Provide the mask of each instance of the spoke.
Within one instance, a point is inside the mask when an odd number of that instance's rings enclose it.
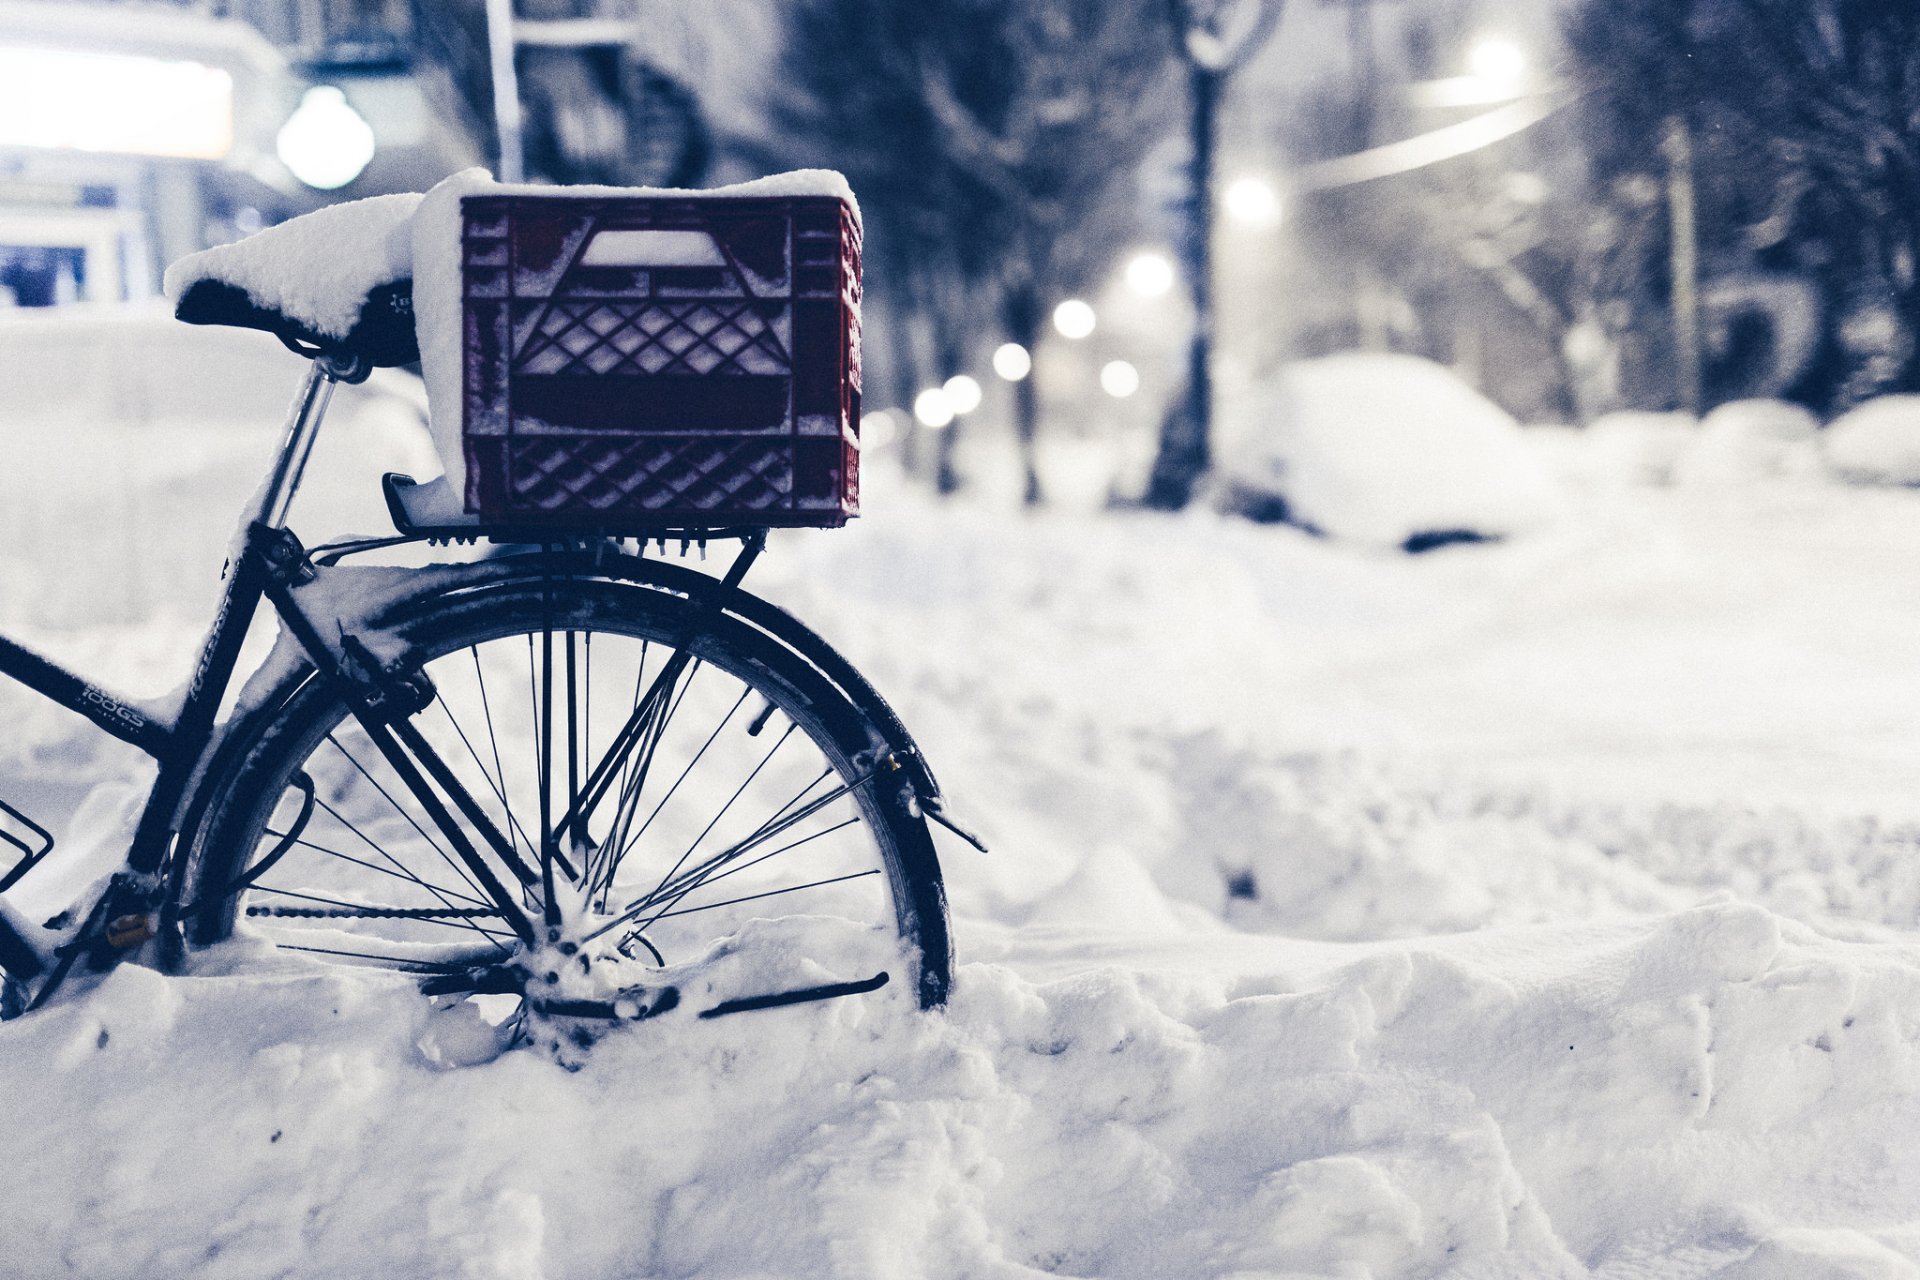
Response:
[[[541,839],[540,848],[540,874],[544,909],[543,914],[550,936],[557,930],[560,920],[558,903],[556,899],[553,862],[555,853],[551,806],[553,734],[553,634],[551,626],[551,587],[550,582],[544,597],[545,605],[541,638],[541,689],[539,739],[543,770],[540,776],[539,798]]]
[[[583,695],[584,709],[582,736],[582,754],[590,758],[592,737],[591,730],[592,695],[591,691],[592,675],[592,642],[594,633],[587,630],[584,634],[584,655],[585,679]],[[577,786],[574,793],[577,800]]]
[[[301,838],[294,841],[295,846],[308,848],[320,853],[352,864],[373,872],[420,885],[433,892],[434,888],[412,874],[394,870],[347,854],[341,851]],[[441,888],[442,892],[452,898],[473,903],[478,906],[487,907],[483,899],[468,896],[451,889]],[[268,837],[283,838],[283,834],[268,829],[265,833]]]
[[[382,967],[393,967],[400,971],[436,975],[448,975],[465,973],[467,966],[444,965],[429,961],[414,960],[386,955],[289,943],[276,943],[280,949],[371,960]]]
[[[415,884],[445,904],[452,905],[448,895],[464,898],[468,901],[484,901],[484,899],[469,897],[455,890],[437,885],[427,881],[363,832],[358,826],[316,795],[316,802],[319,807],[393,866],[393,874]]]
[[[633,835],[622,843],[609,865],[607,875],[610,884],[619,864],[633,845],[639,841],[701,760],[753,691],[743,686],[741,694],[663,796],[647,819]],[[649,749],[649,757],[657,748],[657,740]]]
[[[657,891],[637,912],[644,912],[657,906],[661,908],[636,927],[643,929],[650,927],[686,898],[721,877],[719,869],[735,862],[755,845],[742,845],[726,850],[689,871],[662,892]],[[839,796],[829,795],[761,836],[754,844],[761,843],[782,831],[790,829]],[[771,853],[731,869],[742,870],[772,857]],[[813,837],[809,836],[773,852],[783,852],[785,848],[797,847]],[[843,822],[813,835],[825,835],[848,824]]]
[[[858,879],[881,874],[879,868],[872,868],[867,870],[773,890],[695,907],[665,912],[652,918],[648,924],[664,919],[704,912],[742,903]]]
[[[599,849],[600,858],[588,880],[589,886],[597,886],[600,895],[598,909],[604,912],[613,877],[604,874],[605,864],[617,855],[625,824],[631,819],[628,810],[632,775],[635,763],[633,755],[630,751],[620,767],[617,789],[618,797],[614,821],[610,826],[608,836]],[[643,636],[630,705],[636,711],[640,707],[650,646],[650,642]]]
[[[695,673],[703,660],[691,657],[691,650],[682,648],[667,659],[646,695],[617,735],[607,754],[595,766],[590,775],[579,804],[570,809],[559,824],[560,829],[567,830],[587,822],[604,797],[616,774],[639,740],[644,723],[655,713],[657,697],[663,690],[670,691],[691,662]]]
[[[503,807],[503,814],[508,818],[510,839],[517,830],[524,836],[524,831],[513,817],[510,802],[505,793],[505,775],[500,755],[498,738],[493,719],[477,644],[468,647],[472,658],[484,713],[491,753],[494,760],[496,774],[500,780],[500,797]]]
[[[858,817],[851,817],[831,826],[810,834],[746,862],[730,867],[726,870],[704,878],[693,888],[702,888],[749,869],[779,855],[858,823]]]
[[[511,807],[505,792],[503,775],[497,780],[487,772],[486,766],[466,733],[436,690],[435,700],[460,738],[496,797],[502,801],[504,813],[508,821],[508,834],[517,852],[520,839],[525,838],[530,849],[533,842],[512,812]],[[497,767],[498,755],[496,746],[494,753]],[[489,733],[491,725],[489,716]]]
[[[822,781],[832,774],[831,766],[827,766],[816,776],[780,807],[748,836],[752,840],[781,820],[797,804]],[[645,896],[628,904],[628,910],[660,900],[669,890],[669,884],[694,851],[690,847]]]
[[[455,894],[455,890],[447,889],[443,890],[437,885],[430,885],[416,873],[371,839],[335,808],[315,794],[315,802],[333,819],[363,841],[368,842],[366,846],[393,864],[401,880],[412,881],[448,910],[460,910],[453,905],[453,899],[446,894],[453,894],[470,902],[485,902],[480,898],[467,898],[467,894]],[[486,930],[474,925],[468,925],[468,929],[488,938],[493,938]],[[370,867],[376,871],[381,867]],[[358,862],[356,858],[348,862]]]
[[[567,796],[569,810],[577,802],[579,795],[579,729],[578,678],[576,662],[577,633],[571,629],[566,632],[567,736],[568,789]],[[580,840],[584,833],[575,831],[576,840]]]
[[[444,849],[338,740],[332,732],[326,738],[370,784],[377,790],[393,809],[405,819],[421,837],[469,886],[475,893],[484,896],[484,892],[464,867]],[[320,805],[351,829],[372,847],[394,861],[380,846],[361,833],[322,800]]]
[[[616,917],[590,934],[584,941],[590,941],[637,918],[664,896],[668,906],[682,898],[715,870],[783,831],[790,828],[874,776],[870,772],[856,781],[832,791],[782,819],[769,822],[744,840],[722,851],[690,871],[677,884],[660,886],[651,894],[630,904]],[[651,920],[636,927],[644,931]]]
[[[675,697],[671,685],[650,689],[648,697],[653,700],[647,709],[642,734],[644,742],[642,750],[629,752],[628,763],[633,767],[619,798],[614,826],[610,830],[606,846],[612,850],[603,873],[603,894],[610,893],[618,864],[646,828],[630,837],[628,833],[654,761],[669,724],[685,701],[702,666],[702,660],[695,659]]]
[[[700,863],[672,883],[656,889],[651,898],[656,903],[665,898],[677,901],[712,877],[713,872],[778,834],[792,828],[851,791],[853,783],[825,794],[789,815],[765,823],[747,838]]]
[[[785,743],[795,730],[795,726],[790,723],[787,729],[699,834],[689,845],[677,863],[676,867],[685,861],[730,810],[734,804]]]
[[[796,729],[791,723],[786,731],[702,831],[688,846],[655,886],[653,896],[681,869],[697,848],[780,749]],[[797,794],[778,809],[769,821],[776,820],[832,771],[828,768],[810,782]],[[627,850],[623,848],[619,856],[624,857]],[[640,838],[636,833],[634,842]]]

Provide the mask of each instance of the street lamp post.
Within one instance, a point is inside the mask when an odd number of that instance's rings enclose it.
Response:
[[[1213,328],[1211,235],[1218,103],[1229,77],[1262,45],[1279,19],[1282,0],[1168,0],[1179,55],[1187,63],[1190,87],[1192,152],[1185,226],[1180,250],[1195,310],[1185,399],[1169,411],[1144,500],[1151,507],[1176,511],[1189,503],[1196,482],[1210,464],[1212,407],[1210,368]]]

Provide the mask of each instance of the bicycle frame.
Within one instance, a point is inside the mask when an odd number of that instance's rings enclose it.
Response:
[[[570,827],[583,827],[640,737],[646,705],[670,689],[680,672],[675,662],[665,664],[589,780],[584,792],[541,840],[537,867],[529,864],[412,724],[410,717],[435,694],[419,673],[385,669],[355,636],[344,634],[331,644],[292,593],[316,571],[307,551],[284,525],[336,383],[366,377],[360,363],[324,354],[315,360],[289,414],[270,476],[227,577],[225,590],[176,717],[166,724],[11,639],[0,635],[0,676],[24,685],[153,758],[159,767],[122,866],[81,918],[66,942],[45,952],[31,941],[33,924],[0,911],[0,1017],[19,1011],[32,983],[31,1009],[45,1002],[82,956],[103,969],[149,940],[160,938],[163,965],[178,959],[184,944],[180,925],[199,905],[179,902],[185,860],[169,858],[199,811],[198,796],[218,764],[218,713],[234,676],[245,637],[264,600],[321,678],[339,686],[353,715],[427,818],[445,837],[508,928],[529,948],[558,940],[553,876],[578,876],[561,850]],[[906,730],[871,688],[831,646],[773,612],[754,620],[873,709],[924,815],[985,849],[944,813],[938,788]],[[659,530],[646,537],[738,538],[743,549],[693,613],[675,650],[681,655],[706,616],[754,601],[736,588],[765,545],[766,529]],[[383,546],[435,537],[434,531],[402,527],[402,536],[343,547]],[[519,530],[550,552],[580,537]],[[526,890],[539,887],[544,919],[526,909]],[[44,849],[0,882],[3,889],[47,854]],[[513,530],[475,529],[496,542]],[[240,883],[279,856],[270,853]]]
[[[131,906],[143,923],[130,923],[113,944],[124,949],[155,935],[151,912],[159,873],[178,829],[181,809],[214,741],[217,711],[231,683],[245,635],[271,585],[271,576],[257,533],[282,530],[336,384],[363,378],[367,370],[355,363],[324,356],[314,361],[290,410],[268,484],[250,518],[245,549],[228,571],[225,589],[177,715],[165,724],[14,640],[0,635],[0,674],[83,716],[107,733],[134,746],[156,761],[159,770],[137,825],[122,872],[92,912],[83,933]],[[50,962],[0,913],[0,970],[21,981],[46,975]],[[8,877],[10,883],[38,860],[31,858]],[[56,982],[72,959],[70,954],[54,967]],[[51,981],[42,988],[41,998],[50,993]]]

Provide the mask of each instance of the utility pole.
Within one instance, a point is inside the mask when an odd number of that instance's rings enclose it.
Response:
[[[517,77],[513,0],[486,0],[486,11],[493,101],[499,153],[499,180],[506,183],[524,182],[523,113]]]
[[[1670,266],[1677,397],[1680,408],[1697,417],[1704,407],[1698,287],[1699,278],[1693,159],[1690,127],[1682,114],[1668,119],[1663,147],[1668,164],[1668,196],[1670,216]]]
[[[1194,328],[1189,351],[1187,388],[1183,402],[1173,407],[1162,428],[1159,448],[1144,499],[1147,506],[1170,511],[1184,508],[1211,461],[1212,392],[1210,370],[1214,320],[1212,289],[1212,219],[1218,106],[1229,78],[1264,43],[1279,19],[1283,0],[1169,0],[1169,12],[1179,54],[1188,65],[1191,112],[1191,157],[1185,226],[1180,249],[1194,307]]]

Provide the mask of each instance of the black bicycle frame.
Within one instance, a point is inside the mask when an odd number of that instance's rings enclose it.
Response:
[[[343,638],[337,653],[295,598],[293,588],[313,571],[305,549],[284,524],[335,383],[363,378],[365,369],[324,355],[316,360],[289,416],[273,473],[252,518],[179,710],[171,724],[162,722],[13,640],[0,636],[0,674],[91,720],[96,726],[153,757],[159,768],[121,869],[51,967],[0,911],[0,972],[22,982],[41,979],[33,1004],[44,1002],[84,951],[101,963],[155,936],[171,939],[180,913],[199,905],[176,903],[180,866],[166,886],[160,874],[188,817],[189,798],[209,763],[218,711],[231,684],[244,638],[265,600],[323,678],[336,685],[360,725],[523,943],[539,945],[535,921],[524,907],[520,889],[551,880],[562,830],[584,821],[591,803],[568,813],[557,830],[543,839],[539,869],[530,866],[411,723],[407,676],[383,671],[352,637]],[[764,529],[745,531],[743,552],[708,605],[717,609],[764,545]],[[610,777],[633,744],[627,733],[601,770]]]
[[[94,911],[83,933],[124,910],[145,917],[146,923],[135,943],[153,935],[152,915],[159,901],[158,874],[178,833],[181,809],[213,742],[217,713],[232,680],[244,638],[274,579],[261,535],[281,529],[336,383],[364,378],[364,370],[353,363],[324,356],[316,360],[291,408],[272,476],[252,517],[244,550],[230,568],[220,605],[173,723],[163,723],[14,640],[0,635],[0,674],[87,718],[105,732],[138,748],[157,762],[159,770],[137,825],[122,871]],[[0,915],[0,969],[23,981],[38,977],[47,969],[37,950]],[[72,963],[71,948],[40,993],[42,999]]]

